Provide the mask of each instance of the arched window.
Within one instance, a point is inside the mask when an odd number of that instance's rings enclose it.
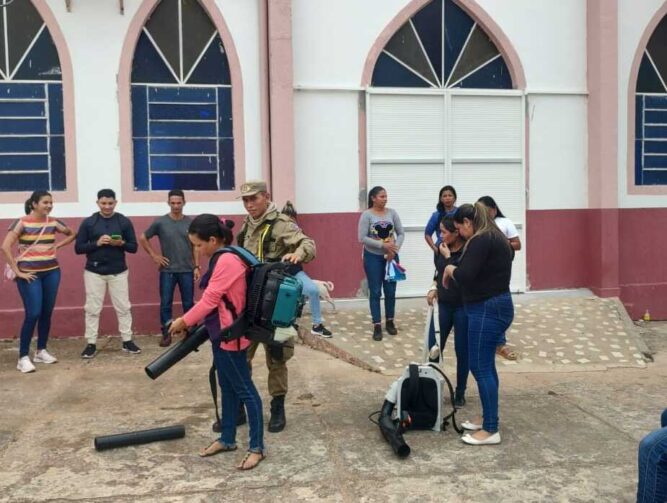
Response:
[[[635,125],[635,185],[667,185],[667,16],[659,22],[650,38],[642,56],[637,79],[635,104],[636,108]]]
[[[61,191],[66,189],[65,146],[64,133],[62,72],[57,51],[48,28],[30,0],[13,2],[4,8],[0,8],[0,192],[30,191],[40,189]]]
[[[451,0],[435,0],[429,3],[407,21],[386,44],[376,63],[372,78],[372,85],[378,87],[409,87],[509,89],[513,87],[511,75],[499,50],[482,28],[465,12]]]
[[[231,82],[227,57],[221,37],[207,13],[197,0],[163,0],[158,4],[145,24],[137,43],[132,68],[131,89],[134,166],[134,189],[140,191],[180,189],[197,190],[231,190],[234,186],[234,143],[233,139]]]

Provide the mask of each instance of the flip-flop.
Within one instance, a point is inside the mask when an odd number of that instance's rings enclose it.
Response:
[[[518,358],[518,354],[514,351],[510,349],[506,346],[501,346],[503,347],[496,349],[496,354],[497,354],[508,360],[513,361],[517,360]]]
[[[238,470],[244,471],[253,469],[259,465],[266,457],[264,453],[257,453],[248,451],[245,456],[241,462],[237,467]],[[258,461],[254,464],[250,466],[245,465],[246,462],[252,454],[259,454]]]
[[[200,457],[207,457],[215,455],[220,453],[236,451],[238,447],[236,445],[231,447],[222,445],[218,440],[214,440],[209,446],[204,449],[199,453]]]

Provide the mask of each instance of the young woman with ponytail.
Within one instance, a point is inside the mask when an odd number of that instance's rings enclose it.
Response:
[[[45,363],[56,363],[57,359],[46,350],[50,328],[52,313],[55,305],[60,279],[60,270],[56,255],[57,249],[67,245],[76,238],[76,234],[61,221],[49,218],[53,205],[52,195],[46,191],[35,191],[25,203],[25,216],[14,221],[9,228],[9,231],[3,242],[2,247],[7,263],[12,272],[24,305],[25,317],[20,334],[19,360],[16,369],[24,373],[34,372],[36,369],[29,357],[30,343],[36,326],[38,332],[37,349],[34,355],[34,362]],[[12,253],[12,248],[17,242],[19,254],[15,259]],[[62,233],[67,237],[56,243],[56,233]]]
[[[511,324],[514,316],[514,309],[509,288],[512,261],[514,252],[507,239],[489,217],[486,207],[478,201],[474,206],[467,204],[460,206],[454,216],[455,227],[466,241],[458,266],[446,265],[443,276],[443,284],[446,288],[454,280],[460,288],[465,311],[468,318],[468,346],[470,369],[478,384],[484,417],[463,423],[463,427],[474,432],[464,434],[462,440],[469,445],[483,445],[498,444],[501,440],[498,428],[498,395],[499,381],[495,363],[496,348],[505,332]]]
[[[255,468],[264,458],[262,402],[251,377],[246,354],[250,341],[245,337],[229,342],[221,342],[214,334],[210,334],[213,356],[222,393],[221,436],[200,452],[200,456],[205,457],[236,450],[236,428],[237,416],[241,401],[247,410],[249,429],[249,441],[248,452],[237,468],[244,471]],[[171,324],[169,330],[170,336],[202,322],[208,315],[217,310],[221,327],[229,326],[233,321],[233,316],[222,297],[232,303],[237,313],[241,313],[245,308],[247,267],[241,259],[232,253],[222,253],[214,264],[202,277],[199,284],[204,291],[201,299],[186,313]],[[210,258],[218,249],[233,243],[232,221],[221,221],[216,215],[204,214],[195,218],[189,226],[189,238],[196,252]]]

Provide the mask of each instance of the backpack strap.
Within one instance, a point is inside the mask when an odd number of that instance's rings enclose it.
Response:
[[[259,239],[258,248],[258,258],[261,262],[265,262],[268,260],[266,258],[269,253],[270,249],[270,240],[273,228],[277,220],[275,219],[266,221],[266,222],[262,228]]]
[[[419,370],[418,365],[414,364],[409,364],[409,374],[408,391],[409,395],[408,410],[414,410],[416,406],[419,399]]]
[[[240,231],[237,235],[237,242],[238,246],[242,247],[244,246],[245,238],[247,231],[247,222],[244,222],[244,223],[241,230]]]

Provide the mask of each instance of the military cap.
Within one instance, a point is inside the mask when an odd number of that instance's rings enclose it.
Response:
[[[240,197],[251,196],[261,192],[268,192],[267,185],[265,181],[261,180],[251,180],[241,185],[240,190]]]

